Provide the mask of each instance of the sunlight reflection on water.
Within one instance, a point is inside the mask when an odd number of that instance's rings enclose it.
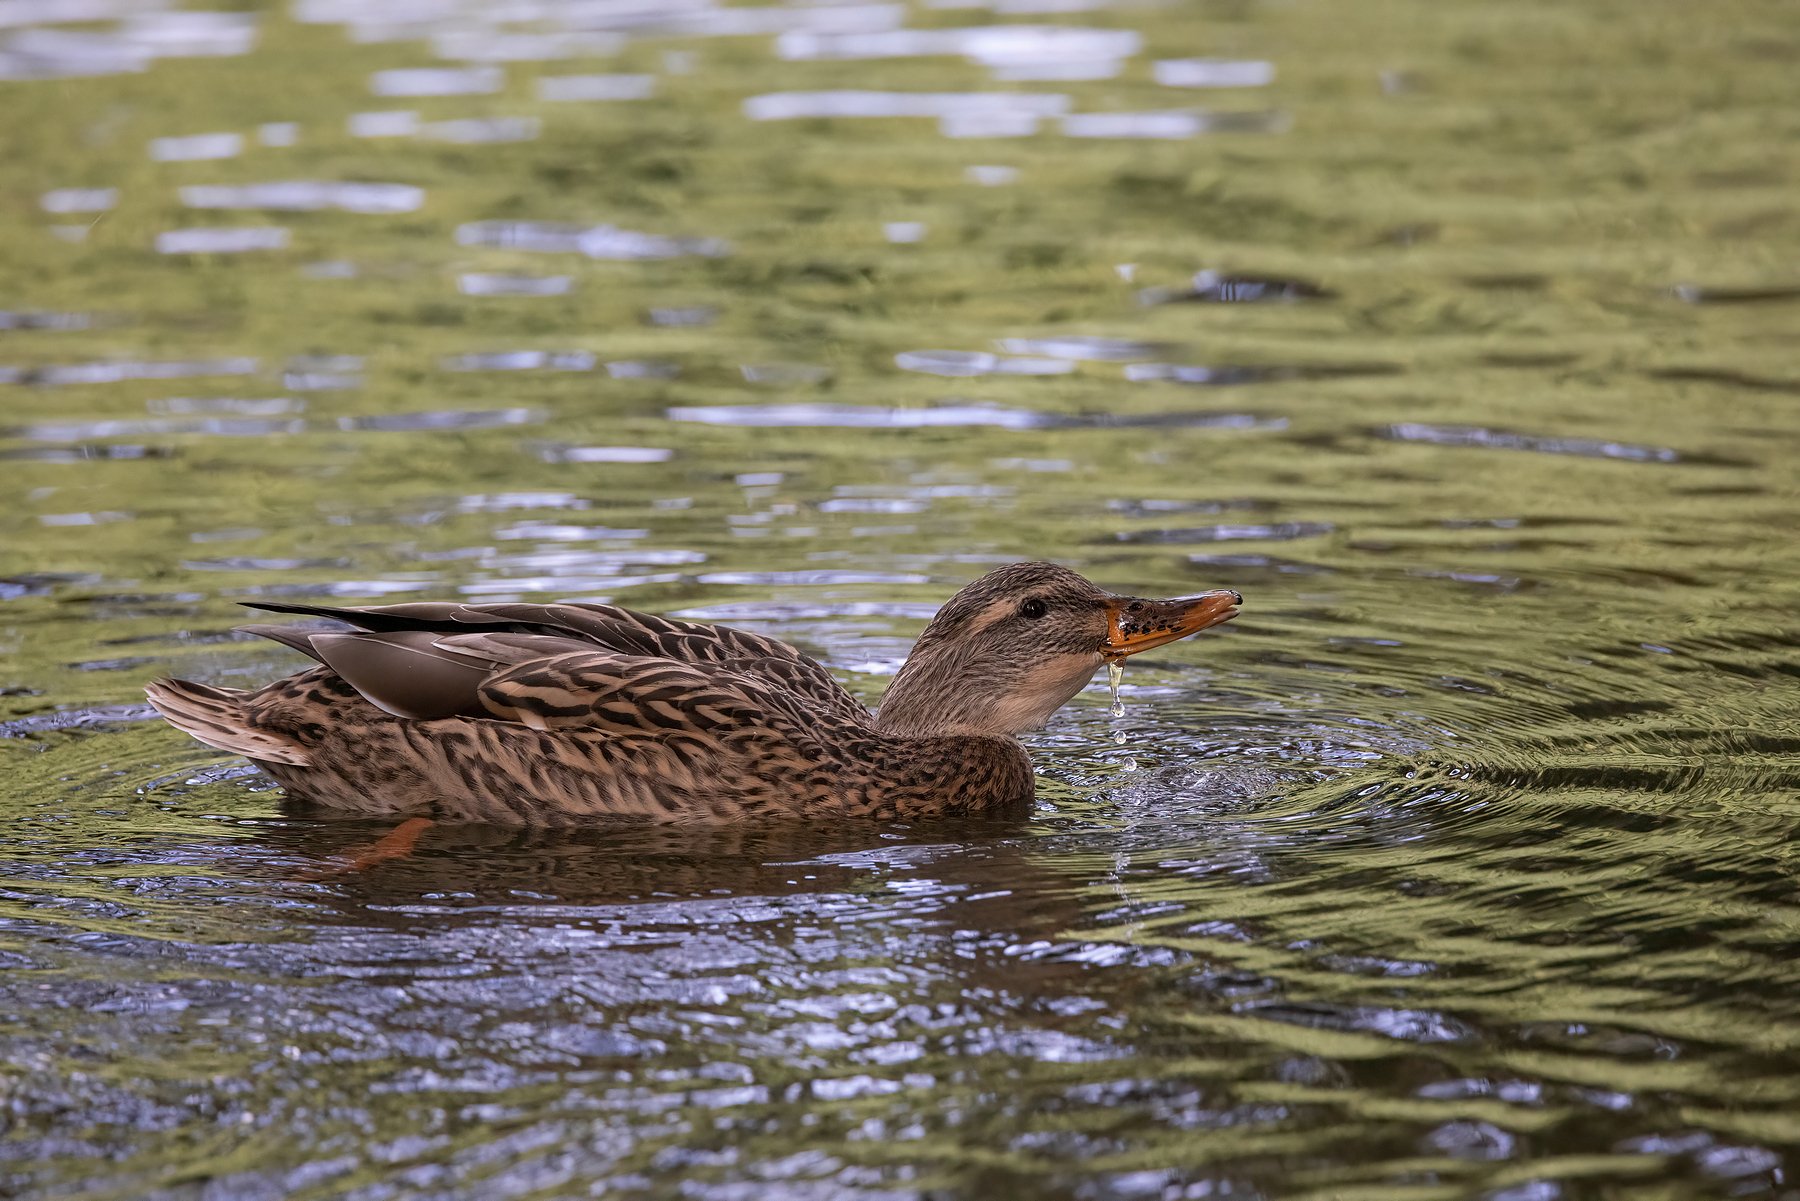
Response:
[[[9,768],[0,925],[0,1088],[8,1100],[0,1192],[78,1197],[953,1196],[1786,1197],[1793,1168],[1795,657],[1791,197],[1769,123],[1790,101],[1788,12],[1762,0],[1709,15],[1578,3],[1525,16],[1406,3],[1336,12],[1033,0],[815,4],[297,0],[279,14],[185,12],[134,0],[0,0],[0,72],[14,116],[0,454],[15,485],[0,556],[0,752]],[[300,665],[284,647],[232,634],[246,600],[590,599],[759,630],[798,643],[872,704],[944,597],[992,565],[1030,556],[1069,561],[1111,589],[1163,596],[1241,588],[1240,621],[1132,659],[1116,717],[1098,680],[1028,741],[1039,779],[1029,816],[942,826],[430,831],[411,858],[342,871],[383,830],[292,811],[261,775],[154,722],[139,689],[161,673],[253,688]]]

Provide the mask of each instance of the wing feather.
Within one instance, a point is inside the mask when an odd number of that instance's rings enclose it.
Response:
[[[663,617],[611,605],[423,602],[361,608],[323,606],[277,601],[245,602],[253,608],[337,619],[365,632],[358,641],[346,641],[331,631],[294,631],[293,627],[246,627],[246,631],[275,639],[331,665],[375,703],[382,704],[381,672],[363,668],[354,680],[321,653],[321,635],[334,638],[335,655],[394,662],[398,656],[378,645],[403,645],[414,654],[428,654],[434,645],[448,662],[465,664],[474,658],[496,666],[596,647],[623,656],[726,671],[756,680],[823,716],[867,727],[872,715],[816,661],[782,640],[745,631]],[[420,711],[466,712],[475,699],[464,687],[466,673],[430,669],[433,686],[450,690],[413,707]],[[419,634],[440,635],[434,639],[420,639]]]
[[[753,677],[728,670],[700,669],[668,660],[590,651],[527,661],[490,675],[479,687],[479,700],[489,715],[542,730],[599,732],[617,735],[661,735],[680,733],[717,736],[731,731],[753,729],[811,742],[821,727],[838,723]]]

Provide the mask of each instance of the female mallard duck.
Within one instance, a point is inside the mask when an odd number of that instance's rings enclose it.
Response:
[[[321,663],[251,693],[165,678],[147,687],[148,698],[169,722],[209,746],[245,755],[296,796],[347,814],[534,825],[574,825],[605,815],[662,820],[726,820],[763,815],[915,818],[1024,804],[1035,792],[1030,761],[1014,735],[1041,725],[1088,682],[1101,663],[1173,641],[1233,617],[1242,598],[1229,590],[1164,601],[1111,595],[1067,567],[1023,562],[998,569],[962,589],[936,614],[873,715],[815,661],[777,639],[600,605],[414,603],[355,609],[256,601],[252,607],[335,618],[357,629],[333,632],[295,626],[246,626]]]

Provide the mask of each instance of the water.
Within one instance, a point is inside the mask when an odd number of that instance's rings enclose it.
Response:
[[[221,17],[126,2],[0,5],[5,284],[0,300],[0,521],[0,818],[0,1191],[46,1197],[934,1196],[1380,1198],[1792,1197],[1800,1135],[1800,749],[1795,206],[1792,6],[1314,4],[541,5],[516,25],[485,5],[300,3]],[[1238,621],[1133,659],[1130,706],[1115,718],[1099,683],[1031,741],[1041,796],[1028,820],[935,827],[428,833],[411,859],[341,872],[381,828],[311,821],[242,766],[146,719],[140,685],[162,672],[249,686],[296,666],[278,646],[232,638],[239,599],[598,598],[765,630],[804,644],[872,701],[937,603],[992,563],[1049,556],[1138,595],[1241,590]]]

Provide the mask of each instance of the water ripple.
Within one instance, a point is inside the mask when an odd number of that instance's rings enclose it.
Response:
[[[1552,437],[1511,433],[1476,427],[1442,426],[1419,423],[1400,423],[1386,428],[1384,436],[1400,441],[1423,442],[1447,446],[1524,450],[1538,453],[1621,459],[1641,462],[1672,463],[1682,461],[1677,451],[1668,448],[1586,438]]]

